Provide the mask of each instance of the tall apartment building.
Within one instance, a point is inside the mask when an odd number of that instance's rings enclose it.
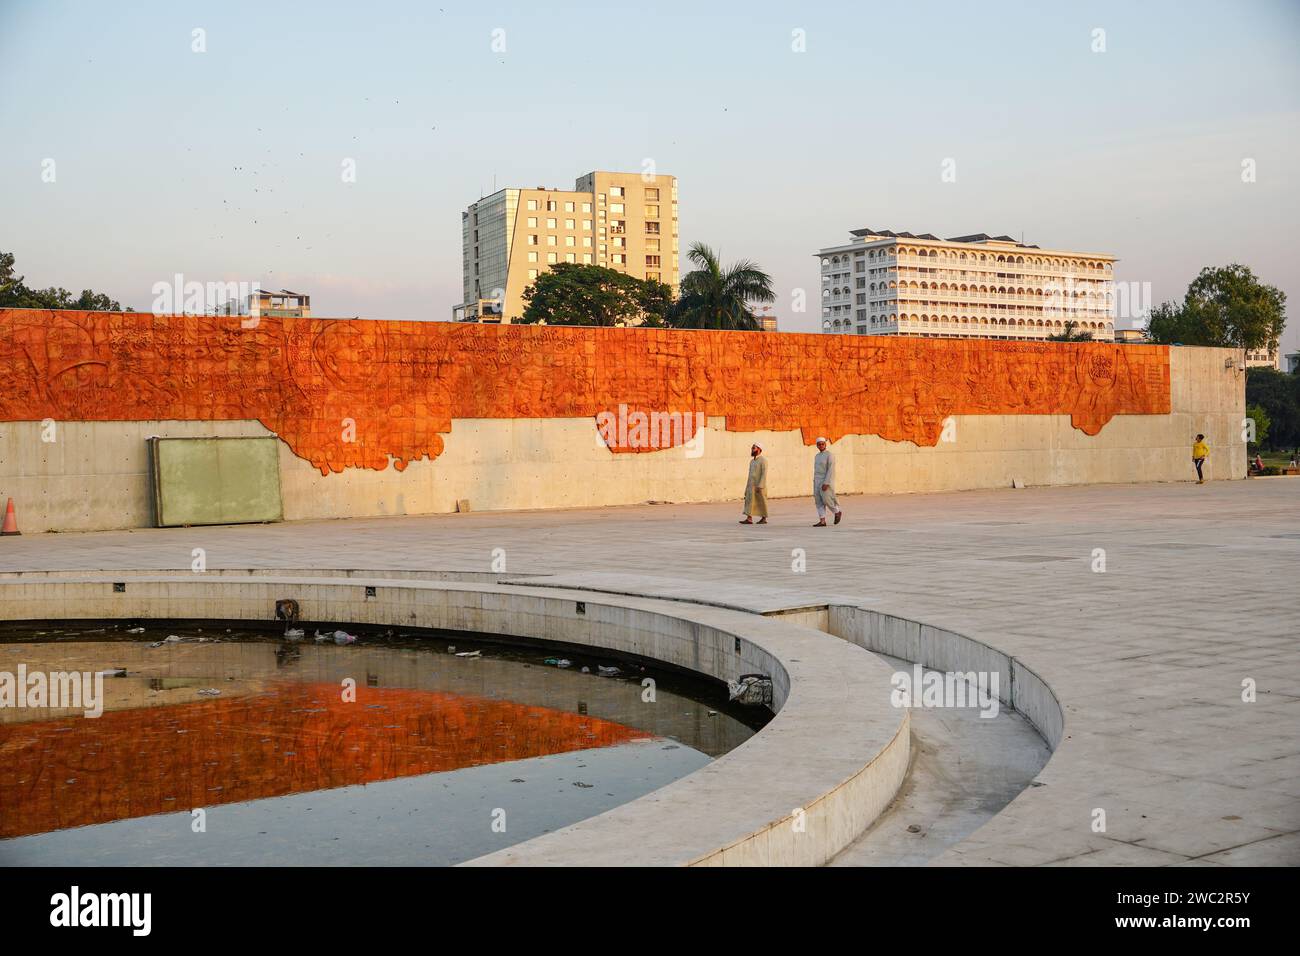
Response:
[[[453,320],[509,323],[520,318],[524,309],[523,291],[549,266],[562,262],[600,265],[638,278],[662,281],[678,293],[679,273],[677,182],[674,176],[594,171],[577,179],[573,190],[504,188],[470,205],[462,215],[463,257],[463,303],[453,308]]]
[[[942,239],[930,234],[897,233],[887,230],[857,229],[851,242],[819,250],[823,332],[835,333],[909,335],[931,337],[976,337],[1010,339],[1041,339],[1064,330],[1067,320],[1100,341],[1114,339],[1114,302],[1113,255],[1042,249],[1004,236],[978,234]]]

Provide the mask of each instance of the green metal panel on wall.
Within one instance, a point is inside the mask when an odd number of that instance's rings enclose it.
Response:
[[[272,437],[241,437],[237,438],[150,438],[155,522],[158,527],[278,521],[283,518],[279,471],[279,439]]]

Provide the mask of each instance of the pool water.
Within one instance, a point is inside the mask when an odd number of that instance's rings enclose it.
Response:
[[[0,865],[444,865],[460,862],[586,818],[659,788],[741,744],[771,715],[730,704],[721,685],[620,661],[525,645],[492,643],[445,632],[343,627],[358,640],[341,646],[331,638],[335,627],[310,628],[295,642],[277,632],[149,621],[133,624],[0,624],[0,673],[105,672],[101,714],[87,718],[82,709],[0,706]]]

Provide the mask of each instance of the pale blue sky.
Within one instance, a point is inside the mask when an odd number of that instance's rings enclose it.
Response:
[[[495,185],[570,185],[590,169],[640,169],[644,158],[679,178],[682,250],[698,239],[719,247],[725,258],[751,257],[775,276],[783,328],[812,330],[817,322],[815,250],[864,225],[945,235],[1006,232],[1044,246],[1116,253],[1119,280],[1151,282],[1156,300],[1177,297],[1202,265],[1243,261],[1300,305],[1296,231],[1300,216],[1300,2],[1001,3],[462,3],[42,2],[0,0],[0,249],[13,251],[31,283],[101,290],[137,308],[149,308],[152,285],[179,272],[199,281],[234,279],[311,291],[318,314],[444,319],[460,297],[460,212]],[[793,289],[810,289],[808,313],[791,313]],[[357,183],[340,181],[343,158],[357,160]],[[1283,346],[1300,348],[1300,321],[1292,319]],[[195,27],[206,29],[207,53],[190,52]],[[1257,182],[1241,182],[1242,159],[1256,160]],[[956,160],[957,182],[941,182],[941,163]],[[45,158],[56,160],[56,183],[40,180]],[[806,31],[806,53],[790,49],[794,29]],[[506,52],[492,52],[492,30],[505,30]],[[1091,52],[1097,27],[1106,30],[1106,53]]]

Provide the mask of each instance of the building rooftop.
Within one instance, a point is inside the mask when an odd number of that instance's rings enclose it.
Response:
[[[916,234],[911,232],[866,227],[849,231],[851,241],[826,247],[813,254],[819,256],[824,253],[845,251],[856,248],[860,248],[862,244],[887,239],[905,240],[918,242],[959,243],[975,246],[988,246],[995,251],[997,247],[1030,250],[1049,256],[1056,255],[1094,258],[1114,262],[1118,261],[1116,256],[1106,253],[1046,248],[1019,241],[1008,235],[992,235],[985,233],[975,233],[943,239],[931,233]]]
[[[930,233],[916,234],[908,232],[895,232],[891,230],[863,228],[850,230],[850,234],[859,238],[874,237],[895,238],[970,243],[986,243],[990,242],[1009,243],[1021,248],[1037,248],[1039,246],[1023,243],[1008,235],[992,236],[986,233],[980,233],[942,239]]]

